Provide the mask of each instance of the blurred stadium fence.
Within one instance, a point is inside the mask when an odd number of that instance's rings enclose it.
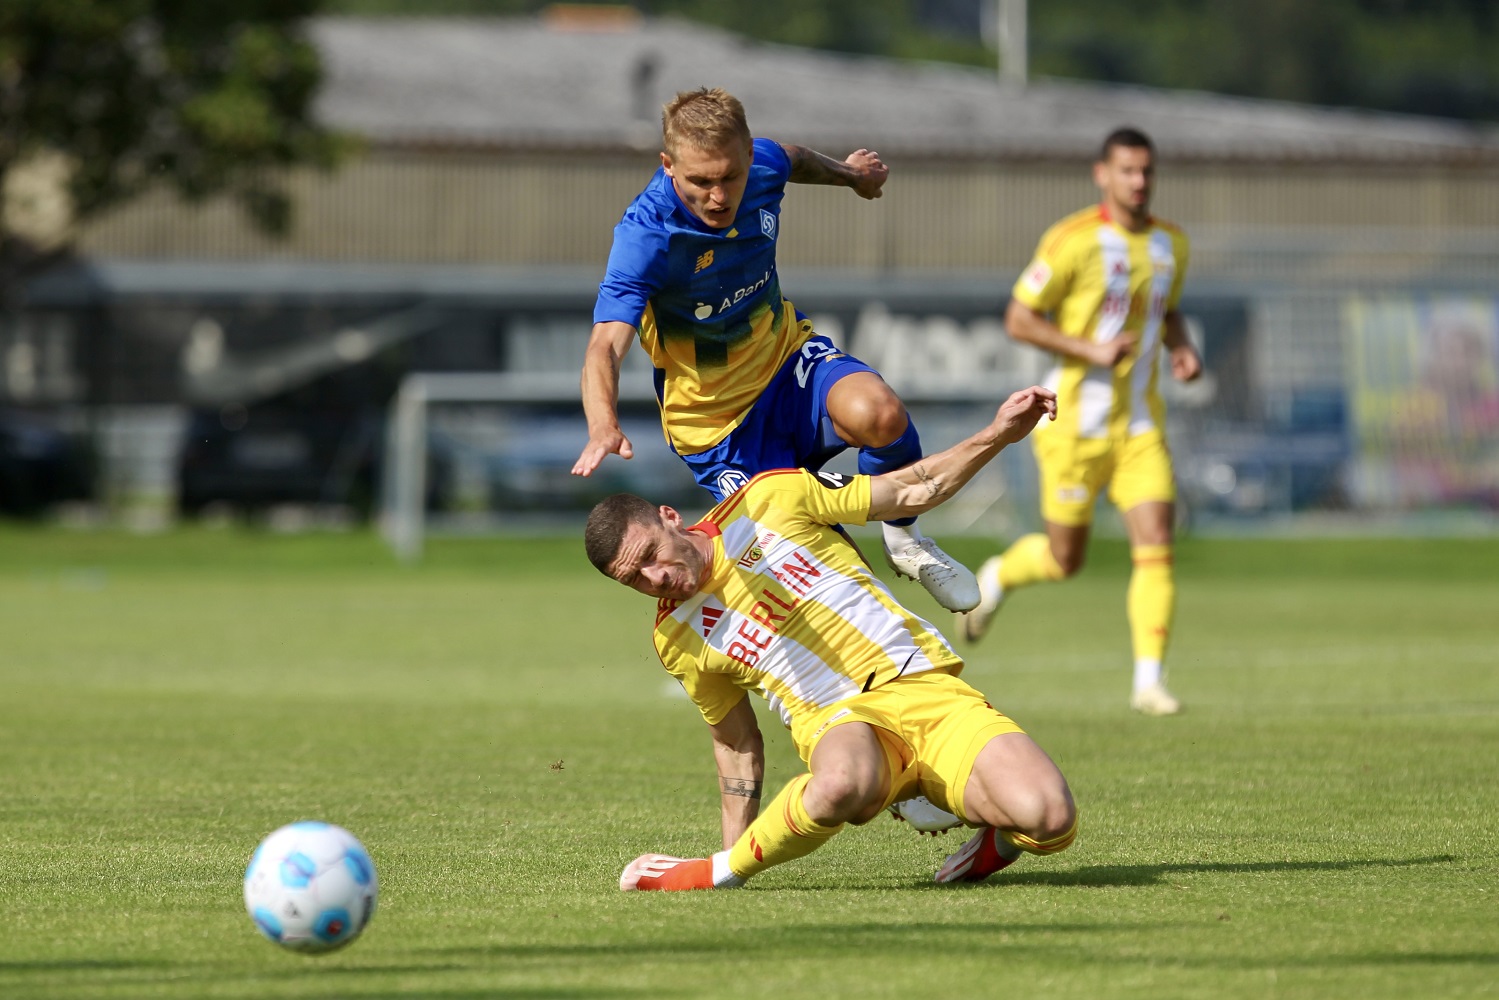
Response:
[[[1382,531],[1492,531],[1499,506],[1499,298],[1489,292],[1349,289],[1209,290],[1183,301],[1192,335],[1204,352],[1208,374],[1190,386],[1162,377],[1181,494],[1181,517],[1195,530],[1211,532]],[[518,317],[507,326],[513,372],[489,376],[409,375],[399,392],[390,429],[383,525],[398,552],[415,558],[426,528],[480,530],[501,523],[544,523],[622,488],[694,510],[707,502],[661,440],[643,352],[631,351],[622,381],[621,412],[638,457],[629,462],[611,458],[590,481],[568,474],[585,436],[577,401],[577,362],[588,323],[582,308],[576,317]],[[1002,296],[989,284],[893,282],[881,288],[787,277],[820,330],[880,370],[911,407],[928,449],[945,447],[985,421],[1005,393],[1044,379],[1050,360],[1008,339],[999,320]],[[1010,534],[1037,523],[1036,477],[1028,447],[1008,451],[954,502],[932,516],[937,531]],[[435,453],[446,464],[455,485],[441,511],[419,501]],[[843,456],[833,467],[851,470],[852,456]]]
[[[623,415],[638,458],[611,461],[589,482],[567,475],[586,434],[577,403],[577,379],[598,267],[535,268],[115,261],[56,275],[30,289],[27,308],[0,320],[0,499],[25,496],[35,510],[60,467],[74,470],[52,500],[92,494],[110,508],[144,506],[195,513],[221,502],[244,509],[289,504],[380,514],[389,531],[420,496],[421,530],[483,530],[576,517],[602,491],[629,489],[694,510],[706,503],[660,437],[643,352],[630,352]],[[1184,518],[1203,531],[1493,531],[1499,498],[1499,235],[1395,227],[1376,239],[1342,230],[1203,226],[1190,229],[1196,253],[1183,307],[1203,348],[1209,374],[1194,386],[1166,385]],[[855,272],[786,265],[782,283],[821,329],[881,371],[911,405],[928,448],[941,448],[975,427],[1006,392],[1043,378],[1049,360],[1008,340],[999,321],[1015,269]],[[943,530],[1009,534],[1036,521],[1034,470],[1027,448],[1016,448],[944,512]],[[466,395],[428,379],[425,384],[422,486],[415,492],[394,460],[392,408],[404,379],[431,374],[485,376],[491,388]],[[83,489],[68,442],[92,460],[93,490]]]

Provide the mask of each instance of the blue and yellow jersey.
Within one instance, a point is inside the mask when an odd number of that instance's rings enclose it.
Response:
[[[1178,305],[1190,253],[1186,234],[1172,224],[1154,218],[1143,232],[1133,233],[1112,222],[1103,206],[1094,206],[1068,216],[1051,227],[1042,238],[1035,257],[1014,286],[1012,297],[1038,312],[1051,314],[1063,334],[1105,342],[1127,332],[1138,337],[1138,348],[1112,369],[1090,366],[1079,360],[1062,357],[1045,384],[1058,393],[1058,419],[1038,427],[1037,434],[1063,434],[1084,438],[1123,438],[1164,427],[1164,406],[1157,387],[1163,316]]]
[[[594,322],[619,321],[633,325],[656,370],[656,385],[667,441],[680,454],[696,454],[717,444],[736,428],[775,373],[809,336],[810,328],[799,322],[795,309],[781,294],[775,257],[781,203],[791,164],[778,142],[757,138],[747,187],[733,225],[719,231],[699,221],[679,199],[669,178],[661,168],[616,225],[613,245],[594,311]]]
[[[868,568],[850,540],[831,525],[866,522],[870,504],[870,478],[792,469],[760,473],[693,527],[713,537],[713,560],[709,578],[697,595],[686,601],[662,600],[658,606],[654,643],[664,665],[681,683],[707,722],[716,725],[751,689],[762,694],[790,729],[800,751],[809,752],[812,734],[797,722],[814,720],[821,709],[895,679],[935,669],[958,673],[963,661],[931,624],[902,606]]]

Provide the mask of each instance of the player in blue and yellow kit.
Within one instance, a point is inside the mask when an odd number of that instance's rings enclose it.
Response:
[[[634,448],[618,426],[617,399],[620,361],[637,337],[651,358],[666,440],[719,502],[763,470],[790,467],[816,469],[847,447],[859,448],[858,471],[873,475],[905,466],[921,457],[920,438],[901,401],[872,368],[836,349],[782,294],[776,264],[782,198],[787,182],[849,186],[864,199],[880,198],[888,170],[876,153],[860,149],[841,162],[799,146],[752,138],[740,102],[720,89],[682,92],[664,109],[662,166],[618,223],[582,372],[582,396],[590,436],[572,471],[589,476],[610,453],[632,458]],[[946,609],[962,611],[976,606],[980,595],[973,575],[921,534],[910,517],[884,525],[886,558],[898,573],[921,582]]]
[[[676,510],[621,493],[596,506],[584,534],[589,561],[613,580],[658,599],[654,644],[666,669],[680,682],[711,731],[721,790],[722,850],[701,859],[645,854],[626,867],[619,883],[625,891],[730,888],[768,868],[810,854],[848,823],[861,824],[919,793],[979,831],[940,867],[937,882],[980,881],[1028,852],[1046,854],[1064,850],[1076,836],[1076,810],[1065,779],[1050,758],[1014,723],[958,677],[964,663],[935,628],[895,600],[836,525],[922,513],[945,501],[1003,448],[1025,436],[1044,415],[1057,415],[1052,392],[1036,387],[1012,394],[985,429],[943,452],[884,475],[847,477],[792,468],[761,473],[690,527]],[[793,778],[762,812],[759,808],[765,748],[748,692],[761,694],[783,721],[810,772]]]

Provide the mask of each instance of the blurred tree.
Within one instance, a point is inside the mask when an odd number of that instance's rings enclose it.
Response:
[[[301,34],[301,23],[320,3],[313,0],[0,0],[0,259],[0,296],[15,292],[21,280],[64,257],[80,223],[155,186],[166,184],[191,201],[222,193],[234,199],[262,230],[283,234],[291,223],[291,205],[279,172],[298,163],[331,169],[349,142],[314,123],[310,108],[321,77],[318,52]]]
[[[1315,103],[1477,119],[1499,119],[1499,6],[1491,0],[1240,0],[1066,0],[1031,3],[1031,65],[1038,75],[1123,82]]]

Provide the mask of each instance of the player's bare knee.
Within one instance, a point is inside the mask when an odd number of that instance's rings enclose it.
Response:
[[[1025,797],[1020,805],[1012,804],[1010,824],[1006,829],[1015,843],[1028,853],[1041,854],[1057,853],[1069,847],[1075,838],[1077,815],[1071,797],[1063,791],[1061,795],[1045,792]]]
[[[1037,823],[1028,832],[1031,838],[1043,844],[1056,844],[1051,850],[1060,851],[1071,845],[1071,839],[1068,835],[1076,826],[1077,815],[1075,806],[1069,795],[1048,795]]]
[[[827,773],[814,775],[806,790],[803,802],[808,814],[819,823],[831,825],[848,822],[856,824],[864,823],[878,814],[881,801],[879,775],[849,769],[838,769]]]

